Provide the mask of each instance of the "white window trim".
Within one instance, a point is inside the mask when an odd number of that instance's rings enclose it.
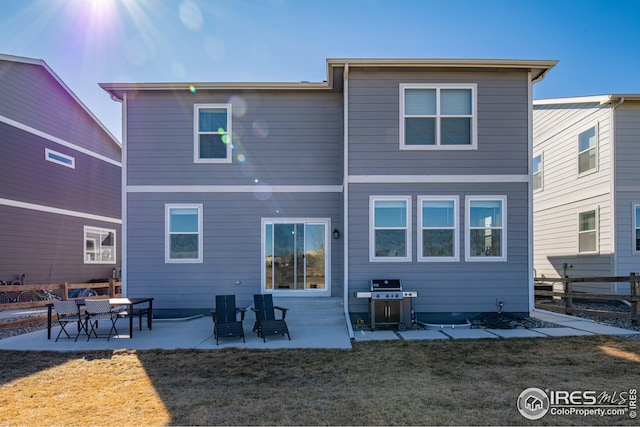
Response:
[[[165,263],[175,263],[179,264],[192,263],[203,263],[203,204],[165,204]],[[198,210],[198,258],[182,258],[176,259],[170,258],[170,237],[171,233],[169,228],[170,224],[170,211],[175,208],[193,209],[194,208]],[[197,234],[195,233],[179,233],[182,234]]]
[[[465,261],[470,262],[507,262],[507,222],[508,218],[507,209],[507,195],[474,195],[472,196],[465,196]],[[502,214],[501,241],[502,255],[498,257],[490,256],[471,256],[470,232],[471,230],[470,223],[471,213],[470,215],[472,201],[478,201],[481,200],[485,200],[502,201]]]
[[[331,232],[331,218],[307,218],[293,217],[291,218],[261,218],[261,291],[264,293],[271,293],[280,296],[307,296],[311,297],[324,296],[331,296],[331,247],[332,243]],[[266,264],[264,261],[266,258],[266,235],[265,233],[267,224],[306,224],[321,224],[325,226],[325,289],[307,289],[301,290],[278,290],[266,288]]]
[[[459,262],[460,258],[459,248],[460,244],[459,239],[460,235],[459,218],[459,196],[418,196],[417,201],[417,243],[418,249],[417,262]],[[454,255],[451,257],[443,257],[425,256],[423,253],[423,231],[426,227],[423,227],[423,211],[422,207],[423,201],[434,201],[433,200],[454,201]],[[436,229],[444,229],[446,228],[438,227]]]
[[[399,150],[477,150],[477,118],[478,114],[477,107],[477,83],[401,83],[399,86],[399,126]],[[440,131],[439,120],[437,120],[436,131],[436,145],[405,145],[405,89],[437,89],[437,99],[436,106],[437,110],[436,117],[441,118],[440,111],[440,89],[447,89],[471,89],[472,93],[471,136],[471,144],[467,145],[440,145]]]
[[[411,196],[397,196],[371,195],[369,198],[369,262],[412,262],[412,230],[411,228],[412,208],[411,204],[412,198]],[[406,256],[402,257],[379,257],[375,256],[375,232],[376,228],[374,226],[374,209],[376,201],[401,201],[406,202],[406,238]]]
[[[636,212],[640,207],[640,203],[636,203],[632,204],[632,221],[633,225],[632,232],[632,254],[636,255],[640,254],[640,251],[636,249],[636,231],[640,226],[636,221]]]
[[[117,238],[115,229],[111,229],[99,227],[91,226],[83,226],[83,256],[84,264],[111,264],[113,265],[117,263]],[[86,259],[86,252],[87,232],[90,231],[101,233],[104,232],[113,234],[113,260],[106,261],[98,260],[100,261]]]
[[[540,171],[536,172],[532,170],[532,183],[533,191],[535,192],[539,192],[543,191],[544,187],[544,154],[543,152],[541,153],[533,156],[534,161],[537,156],[541,157],[540,158]],[[539,188],[535,188],[534,183],[536,175],[540,175],[541,179],[540,178],[541,184]],[[533,169],[533,164],[532,167]]]
[[[578,177],[586,176],[587,175],[598,172],[599,168],[600,139],[599,136],[599,123],[595,123],[595,125],[591,125],[583,127],[577,132],[576,137],[576,163],[576,169]],[[591,129],[591,128],[595,128],[595,147],[591,148],[596,151],[595,158],[595,167],[584,172],[580,172],[580,165],[579,158],[581,153],[588,151],[589,150],[580,151],[579,142],[579,138],[581,134]]]
[[[595,254],[599,254],[599,239],[600,211],[599,207],[595,207],[597,208],[579,211],[577,214],[577,239],[576,244],[577,254],[582,255]],[[595,251],[580,251],[580,244],[579,237],[581,233],[592,232],[590,231],[580,231],[580,215],[586,213],[593,211],[595,212]]]
[[[232,163],[232,105],[229,103],[210,103],[206,104],[194,104],[193,133],[194,131],[194,163],[224,164],[228,163]],[[199,121],[199,110],[208,108],[227,109],[227,134],[228,138],[226,158],[214,159],[216,158],[206,158],[204,159],[200,158],[200,147],[199,140],[200,142]],[[218,134],[217,132],[213,134]]]
[[[50,162],[70,168],[75,170],[75,158],[70,156],[53,150],[45,147],[45,160]],[[68,162],[63,161],[55,158],[56,157],[60,157],[68,161]]]

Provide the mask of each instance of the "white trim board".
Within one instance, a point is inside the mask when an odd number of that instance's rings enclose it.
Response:
[[[414,183],[528,183],[530,178],[528,175],[350,175],[348,178],[348,183],[353,184],[393,183],[405,184]]]
[[[0,205],[32,210],[49,213],[81,218],[118,224],[122,223],[121,219],[75,211],[30,203],[22,202],[8,199],[0,198]]]
[[[340,193],[344,190],[342,185],[320,185],[316,186],[310,185],[276,185],[259,184],[255,185],[132,185],[126,186],[125,191],[128,193],[183,193],[187,192],[194,193],[287,193],[291,192],[296,193]]]
[[[63,146],[87,155],[118,167],[122,167],[122,163],[74,144],[24,124],[11,119],[4,116],[0,115],[0,122],[19,129],[26,132]]]

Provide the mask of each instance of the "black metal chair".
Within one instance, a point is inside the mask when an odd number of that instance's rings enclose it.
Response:
[[[217,295],[215,299],[216,303],[215,309],[211,311],[214,328],[213,332],[217,346],[220,337],[241,337],[244,343],[246,342],[242,323],[244,319],[246,310],[245,309],[236,307],[235,299],[235,295]],[[240,319],[238,322],[237,315],[240,312]]]
[[[287,325],[285,319],[288,308],[273,305],[273,299],[271,294],[258,294],[254,296],[254,306],[252,309],[256,314],[256,321],[253,328],[253,331],[266,342],[265,335],[276,335],[281,334],[282,336],[287,335],[289,340],[291,340]],[[275,312],[275,308],[281,312],[281,318],[276,320]]]

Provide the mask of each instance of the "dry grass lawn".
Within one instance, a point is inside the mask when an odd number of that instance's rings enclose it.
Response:
[[[249,350],[103,351],[75,353],[1,351],[2,371],[0,378],[0,425],[48,425],[424,425],[637,425],[638,421],[625,417],[546,416],[538,421],[527,421],[516,409],[517,396],[525,389],[531,387],[554,390],[588,390],[620,392],[639,386],[640,340],[599,337],[410,342],[402,341],[356,343],[353,350]]]

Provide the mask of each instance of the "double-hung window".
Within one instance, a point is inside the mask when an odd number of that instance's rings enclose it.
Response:
[[[418,196],[418,223],[421,228],[417,236],[418,244],[418,261],[436,262],[441,261],[459,261],[459,253],[458,200],[458,196]]]
[[[199,163],[231,163],[232,159],[231,126],[231,104],[194,104],[194,162]]]
[[[409,150],[436,149],[475,149],[477,145],[477,123],[476,100],[477,84],[400,84],[400,149]]]
[[[84,264],[116,264],[116,239],[115,241],[116,231],[112,229],[107,229],[85,226],[84,229]]]
[[[200,263],[203,261],[202,208],[202,204],[166,204],[165,209],[166,235],[165,238],[165,262],[170,263]]]
[[[386,262],[406,262],[411,261],[411,196],[370,196],[370,261],[375,262],[381,261]]]
[[[594,126],[579,134],[578,139],[578,173],[581,174],[597,170],[598,164],[598,127]]]
[[[543,187],[543,155],[538,155],[533,158],[533,190],[541,190]]]
[[[506,212],[506,196],[467,196],[465,200],[466,208],[466,220],[467,224],[465,237],[466,261],[507,261],[507,254],[506,239],[507,235]]]
[[[598,216],[598,209],[579,213],[578,248],[579,253],[592,253],[597,252],[598,248],[597,244],[598,242],[597,230]]]

